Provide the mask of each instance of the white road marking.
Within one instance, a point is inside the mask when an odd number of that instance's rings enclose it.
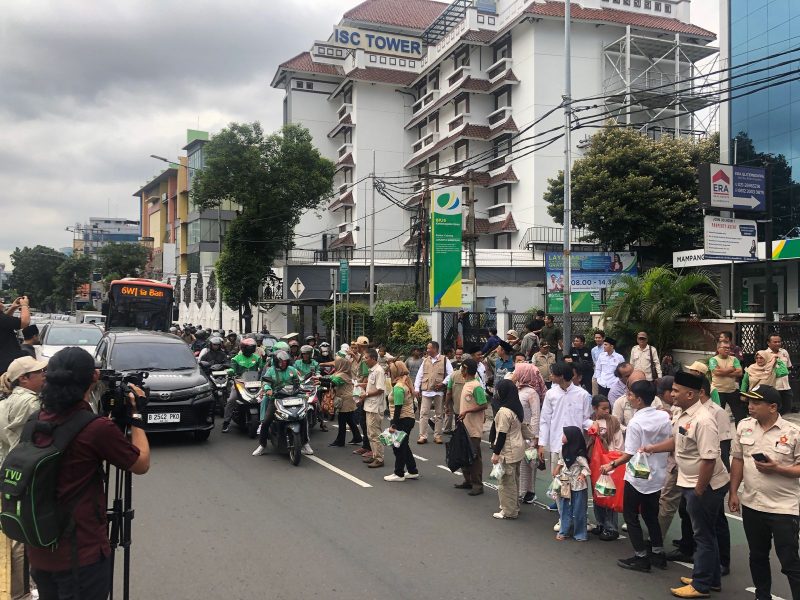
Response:
[[[687,568],[691,570],[693,570],[693,564],[679,561],[672,561],[676,564],[678,564]]]
[[[495,484],[485,481],[483,481],[483,485],[494,490],[498,490],[498,486]]]
[[[457,476],[463,476],[463,474],[460,470],[454,471],[456,472],[451,472],[449,468],[444,465],[437,465],[437,467],[444,470]]]
[[[363,488],[371,488],[373,486],[344,471],[333,465],[315,456],[307,456],[308,459],[319,464],[324,467],[358,485]]]
[[[747,587],[749,588],[745,588],[745,591],[752,593],[755,593],[756,590],[755,587]],[[774,595],[772,595],[772,600],[786,600],[782,598]]]
[[[413,454],[414,458],[421,461],[426,462],[430,459],[428,459],[423,457],[415,454]]]

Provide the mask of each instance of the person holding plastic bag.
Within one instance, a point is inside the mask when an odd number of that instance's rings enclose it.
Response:
[[[588,461],[588,454],[584,436],[580,427],[568,426],[563,428],[562,440],[562,451],[557,465],[553,471],[553,477],[560,481],[559,502],[559,511],[561,515],[559,531],[555,540],[562,541],[571,536],[577,541],[584,542],[588,540],[587,521],[588,487],[591,473]]]
[[[595,395],[592,399],[592,406],[594,410],[592,417],[593,423],[588,432],[591,436],[587,445],[589,456],[593,456],[593,444],[600,444],[604,452],[612,451],[621,453],[624,449],[624,438],[619,420],[611,414],[611,406],[609,401],[604,395]],[[597,536],[603,541],[612,541],[619,538],[617,513],[611,508],[601,505],[595,501],[592,506],[598,525],[589,532]],[[594,489],[603,496],[613,496],[617,491],[612,478],[608,477],[602,490]]]
[[[389,363],[389,370],[393,386],[391,399],[392,399],[393,412],[390,422],[390,432],[402,431],[405,435],[398,446],[393,446],[395,461],[394,472],[384,477],[385,481],[396,482],[419,478],[419,474],[415,459],[409,445],[409,435],[415,424],[414,413],[414,406],[413,383],[409,376],[409,371],[405,363],[401,361],[397,361]]]
[[[491,459],[493,465],[503,464],[503,474],[498,480],[498,492],[500,503],[500,511],[493,513],[493,517],[499,519],[517,519],[519,512],[519,478],[520,464],[524,457],[525,443],[522,434],[522,423],[524,419],[524,412],[516,386],[511,380],[503,379],[496,384],[496,392],[492,402],[494,413],[494,429],[496,436],[491,440],[493,453]]]
[[[475,359],[469,358],[463,361],[461,365],[461,372],[466,382],[462,389],[458,418],[466,430],[472,448],[474,459],[470,465],[461,469],[464,479],[461,484],[454,484],[455,489],[467,489],[470,496],[480,495],[484,493],[482,470],[481,441],[485,419],[485,412],[489,405],[483,385],[477,376],[478,370],[478,364]]]
[[[535,489],[536,473],[538,461],[537,454],[541,400],[546,392],[544,381],[538,369],[535,365],[523,362],[516,365],[516,369],[512,374],[512,380],[516,383],[520,400],[524,410],[524,422],[528,423],[533,437],[527,444],[525,460],[520,464],[520,499],[523,503],[531,504],[536,500]]]
[[[652,565],[664,569],[667,565],[663,544],[663,537],[658,520],[660,494],[666,478],[667,455],[662,453],[649,456],[639,450],[647,446],[660,444],[672,437],[672,426],[668,414],[651,406],[656,394],[655,384],[644,380],[632,383],[627,397],[635,412],[627,428],[624,455],[601,468],[601,473],[605,474],[626,463],[623,515],[634,552],[634,557],[618,560],[617,564],[622,568],[649,573]],[[652,551],[648,553],[648,546],[644,539],[639,513],[648,529]]]

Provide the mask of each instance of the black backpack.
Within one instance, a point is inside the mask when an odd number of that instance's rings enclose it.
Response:
[[[39,548],[55,548],[60,538],[70,527],[74,528],[71,512],[84,490],[78,494],[71,506],[58,506],[56,490],[59,471],[64,452],[76,435],[99,416],[89,411],[79,410],[65,422],[57,424],[39,420],[40,410],[30,416],[24,427],[19,444],[10,451],[2,465],[2,479],[0,483],[0,527],[5,535],[14,540]],[[50,445],[37,447],[33,441],[35,432],[50,436]]]

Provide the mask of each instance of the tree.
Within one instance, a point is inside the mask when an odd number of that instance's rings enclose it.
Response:
[[[716,162],[719,156],[719,135],[697,143],[683,139],[664,138],[654,141],[634,130],[609,126],[593,136],[585,156],[574,163],[572,170],[572,226],[588,228],[606,250],[622,250],[633,244],[649,247],[648,254],[658,262],[669,262],[673,251],[695,248],[702,242],[703,228],[702,212],[697,196],[697,167],[700,162]],[[556,179],[550,179],[544,198],[548,205],[548,213],[559,223],[563,223],[563,205],[564,187],[562,170]]]
[[[110,243],[100,248],[97,252],[98,266],[106,282],[123,277],[136,277],[144,270],[149,258],[149,251],[145,246],[134,243]]]
[[[32,248],[27,247],[17,248],[11,254],[11,262],[14,268],[9,280],[10,287],[15,288],[21,294],[28,295],[33,306],[42,310],[55,310],[57,307],[53,297],[53,285],[58,269],[67,259],[66,255],[52,248],[38,245]]]
[[[49,299],[60,309],[66,309],[70,308],[78,286],[90,282],[95,263],[91,257],[83,255],[74,256],[66,259],[57,269],[53,281],[53,290]]]
[[[258,298],[258,285],[266,276],[275,259],[291,246],[294,229],[303,213],[317,208],[332,189],[334,164],[319,154],[307,129],[294,125],[287,125],[279,132],[266,137],[259,122],[249,124],[233,123],[213,137],[205,147],[205,168],[197,173],[192,184],[193,202],[202,209],[216,208],[225,200],[239,205],[239,215],[228,228],[218,266],[218,281],[224,300],[235,309]]]
[[[674,348],[680,334],[675,322],[679,317],[710,318],[719,317],[720,306],[718,296],[718,287],[713,279],[705,272],[679,273],[667,267],[656,267],[639,276],[623,275],[611,287],[611,299],[603,317],[611,324],[606,328],[617,341],[618,347],[625,348],[634,346],[637,332],[647,331],[650,343],[661,353]]]

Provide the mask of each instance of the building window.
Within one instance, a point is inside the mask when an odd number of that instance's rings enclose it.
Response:
[[[316,53],[319,55],[323,55],[325,54],[325,50],[323,47],[319,46],[317,46],[316,49]]]
[[[455,156],[455,161],[456,163],[467,159],[469,155],[469,140],[461,140],[455,144],[454,148]]]
[[[649,10],[652,6],[651,0],[645,0],[644,3],[644,8]]]
[[[329,56],[333,56],[334,54],[334,49],[332,48],[327,48],[327,55]]]
[[[499,186],[494,189],[494,205],[509,203],[511,202],[511,186],[508,184],[504,184],[506,185]]]
[[[411,68],[415,68],[415,61],[409,61],[408,66]]]
[[[343,50],[341,49],[336,49],[336,56],[339,57],[343,57]]]
[[[456,116],[464,114],[469,113],[470,109],[470,98],[469,94],[464,94],[456,99],[454,108]]]
[[[306,89],[311,90],[313,89],[313,83],[311,82],[306,82]]]
[[[656,12],[661,12],[661,3],[659,2],[655,2],[654,8]]]
[[[627,6],[630,6],[631,4],[631,0],[623,0],[623,4]]]
[[[498,249],[511,250],[511,233],[503,233],[495,235],[494,240],[494,248]]]
[[[506,86],[501,92],[495,94],[495,110],[499,110],[500,108],[507,107],[511,107],[511,91],[510,86]]]
[[[493,51],[494,63],[504,58],[509,58],[512,56],[511,47],[511,37],[506,37],[503,41],[493,47]]]
[[[670,13],[672,12],[672,6],[669,4],[665,4],[664,7],[664,12],[669,14]]]
[[[396,65],[397,63],[397,59],[395,58],[390,58],[389,60],[389,64],[392,65]]]
[[[456,70],[463,66],[469,66],[470,62],[470,58],[469,47],[466,47],[461,50],[456,52],[454,55],[454,70]]]
[[[297,89],[302,89],[303,87],[303,82],[301,81],[296,81],[295,84]]]
[[[633,0],[633,4],[635,8],[641,8],[641,0]]]
[[[387,62],[387,60],[385,56],[381,56],[380,59],[380,64],[386,64]]]
[[[375,55],[370,55],[369,58],[370,62],[375,63],[377,62],[377,56]]]
[[[400,59],[399,62],[399,66],[404,67],[406,66],[406,60],[404,59]]]
[[[484,15],[479,14],[477,17],[477,22],[481,24],[483,24],[485,21]]]
[[[496,21],[495,17],[490,16],[489,18],[488,16],[488,24],[491,25],[495,25]]]

